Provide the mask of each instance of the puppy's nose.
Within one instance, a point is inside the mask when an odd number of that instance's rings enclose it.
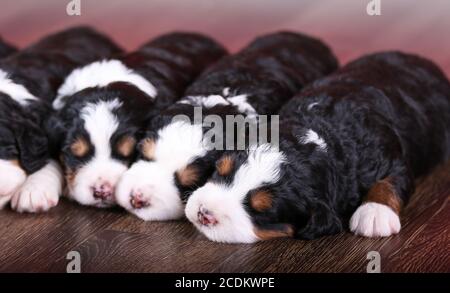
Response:
[[[150,200],[144,196],[141,192],[133,192],[131,195],[130,199],[130,203],[133,208],[136,209],[140,209],[145,207],[150,206]]]
[[[104,183],[94,187],[93,194],[94,198],[102,200],[106,200],[112,198],[113,196],[113,187],[108,183]]]
[[[208,210],[202,206],[201,205],[197,214],[199,223],[205,226],[212,226],[217,224],[218,222],[209,210]]]

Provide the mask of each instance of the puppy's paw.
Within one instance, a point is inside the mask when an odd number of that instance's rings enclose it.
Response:
[[[16,190],[25,182],[26,178],[26,174],[14,161],[10,161],[0,160],[0,209],[4,207],[10,200]]]
[[[59,167],[52,162],[42,169],[29,176],[25,182],[14,194],[11,201],[11,205],[13,209],[19,212],[28,212],[32,213],[39,212],[44,212],[57,205],[58,203],[62,188],[62,178]]]
[[[396,234],[400,231],[401,227],[399,216],[389,207],[385,205],[372,202],[368,202],[359,206],[352,216],[350,222],[350,230],[357,235],[361,235],[367,237],[385,237]]]
[[[38,184],[35,182],[27,182],[14,194],[12,200],[11,205],[13,209],[19,212],[28,212],[33,213],[46,211],[53,207],[57,205],[59,198],[59,191],[54,187],[44,183]]]

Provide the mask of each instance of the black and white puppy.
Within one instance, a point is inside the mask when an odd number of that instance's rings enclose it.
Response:
[[[193,193],[186,206],[186,217],[204,234],[213,241],[226,242],[252,242],[278,237],[293,237],[303,239],[311,239],[340,232],[349,225],[355,234],[371,237],[389,236],[399,232],[401,227],[399,213],[413,191],[414,178],[424,174],[450,156],[450,83],[438,67],[428,60],[412,55],[395,52],[388,52],[365,56],[349,64],[328,77],[318,80],[285,105],[279,113],[283,120],[280,124],[280,149],[264,144],[249,152],[231,152],[224,154],[217,164],[218,169],[207,184]]]
[[[204,124],[193,121],[195,109],[200,107],[203,111],[203,115],[216,116],[225,122],[226,116],[245,116],[250,123],[258,120],[259,115],[268,115],[275,114],[283,104],[307,83],[325,75],[336,69],[337,61],[329,49],[321,41],[299,34],[288,32],[280,32],[259,37],[238,53],[223,59],[209,69],[189,87],[184,98],[161,114],[154,118],[145,137],[140,144],[140,158],[122,178],[117,189],[117,200],[120,205],[143,220],[165,220],[181,218],[184,214],[184,203],[193,191],[204,184],[214,170],[215,162],[225,146],[214,149],[209,147],[207,140],[207,131],[212,127],[207,125],[205,117]],[[182,121],[173,118],[183,114],[190,119]],[[239,133],[232,131],[231,140],[237,140]],[[222,138],[229,134],[225,128]],[[229,137],[223,140],[224,145]]]
[[[121,176],[135,159],[135,146],[141,135],[140,130],[154,115],[175,102],[181,97],[185,89],[206,67],[226,54],[226,50],[218,43],[203,35],[191,33],[170,33],[159,37],[147,43],[136,51],[125,55],[120,58],[101,60],[75,70],[69,75],[59,90],[59,96],[52,105],[59,111],[56,120],[57,130],[55,136],[60,146],[60,158],[63,165],[67,183],[67,196],[81,204],[99,207],[109,207],[115,204],[114,194],[116,185]]]
[[[120,49],[105,36],[85,27],[77,27],[53,34],[9,57],[0,61],[0,203],[2,207],[12,199],[12,207],[20,212],[24,211],[31,212],[46,210],[57,204],[60,191],[61,178],[58,165],[52,159],[51,148],[45,128],[46,121],[51,111],[51,102],[56,96],[56,91],[67,75],[76,67],[93,61],[99,58],[120,52]]]
[[[7,57],[12,54],[16,52],[17,51],[15,47],[11,45],[6,42],[0,37],[0,59]]]

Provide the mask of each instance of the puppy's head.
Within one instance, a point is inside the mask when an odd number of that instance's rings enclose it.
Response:
[[[70,98],[65,106],[54,120],[52,127],[55,139],[59,141],[60,157],[65,173],[67,185],[66,193],[71,198],[84,205],[89,205],[99,207],[108,207],[115,204],[115,189],[119,179],[136,157],[135,147],[138,140],[140,126],[145,121],[147,114],[144,109],[151,109],[151,105],[134,100],[130,102],[135,97],[122,97],[119,92],[106,89],[90,89],[82,91]]]
[[[205,185],[193,192],[186,205],[185,213],[188,219],[210,240],[221,242],[240,243],[249,243],[281,237],[289,237],[312,238],[330,231],[334,231],[338,222],[335,215],[329,208],[326,189],[329,185],[327,178],[324,162],[313,162],[317,159],[309,159],[306,152],[299,152],[292,156],[278,150],[266,144],[249,151],[233,152],[226,153],[218,160],[215,173]]]
[[[142,219],[147,220],[168,220],[183,217],[184,202],[191,192],[203,184],[212,172],[215,159],[211,157],[212,153],[207,151],[203,144],[203,133],[202,126],[181,121],[177,121],[167,124],[155,133],[148,133],[139,145],[140,158],[122,177],[117,189],[117,200],[120,205]]]

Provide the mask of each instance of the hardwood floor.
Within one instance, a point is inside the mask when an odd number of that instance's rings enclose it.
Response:
[[[67,263],[66,254],[73,250],[80,252],[82,272],[365,272],[368,261],[366,257],[369,251],[378,251],[381,256],[381,272],[450,272],[450,233],[448,224],[450,219],[450,162],[439,167],[429,176],[420,180],[417,190],[402,216],[403,229],[397,236],[381,239],[368,239],[345,233],[312,241],[302,241],[289,239],[277,240],[250,245],[221,244],[210,242],[200,234],[186,221],[179,221],[150,223],[144,222],[118,209],[102,210],[83,207],[66,200],[48,213],[36,215],[18,214],[8,210],[0,211],[0,272],[65,272]]]
[[[36,215],[17,214],[9,210],[0,211],[0,272],[65,272],[67,263],[66,256],[69,251],[74,250],[81,252],[82,272],[366,272],[366,254],[374,249],[381,254],[381,271],[386,272],[450,272],[450,161],[419,182],[416,192],[403,214],[403,229],[399,235],[384,239],[366,239],[346,233],[312,241],[279,240],[251,245],[228,245],[209,242],[185,221],[162,223],[146,223],[118,209],[104,210],[82,207],[66,200],[48,213]],[[179,29],[203,32],[215,37],[234,52],[257,35],[271,31],[286,29],[304,32],[321,38],[333,48],[342,64],[365,53],[381,50],[396,49],[421,54],[436,61],[450,77],[450,40],[448,36],[450,25],[450,0],[382,0],[382,15],[371,17],[366,14],[365,5],[370,1],[352,0],[229,0],[225,1],[173,0],[114,0],[82,1],[82,16],[68,17],[64,7],[69,1],[49,0],[2,0],[0,12],[0,33],[5,39],[22,47],[50,32],[75,24],[90,24],[109,34],[126,49],[132,49],[158,34]]]

